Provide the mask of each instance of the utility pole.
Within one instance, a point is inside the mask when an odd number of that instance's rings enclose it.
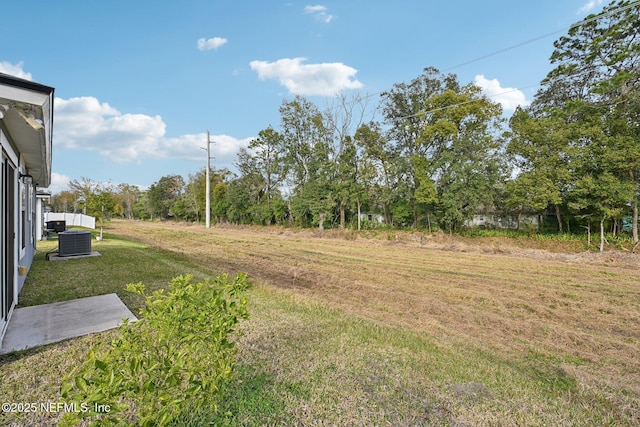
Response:
[[[211,206],[210,193],[210,144],[211,144],[209,131],[207,131],[207,147],[206,152],[207,152],[206,175],[206,218],[206,228],[210,228],[210,219],[211,213],[210,204]]]

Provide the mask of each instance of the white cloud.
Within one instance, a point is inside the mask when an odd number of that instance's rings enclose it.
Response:
[[[216,158],[226,164],[230,158],[234,163],[236,160],[236,155],[240,147],[247,148],[251,140],[255,139],[255,137],[248,137],[240,140],[227,135],[215,135],[210,139],[214,142],[212,146],[212,153]]]
[[[0,73],[8,74],[9,75],[31,81],[32,77],[31,73],[25,72],[23,69],[23,62],[19,62],[18,64],[13,64],[3,60],[0,64]]]
[[[205,132],[200,134],[183,135],[176,138],[169,138],[163,139],[160,143],[159,150],[164,153],[170,153],[170,156],[191,160],[197,162],[201,162],[203,166],[206,164],[206,150],[207,136]],[[250,142],[254,137],[239,139],[226,135],[210,135],[211,146],[212,166],[219,168],[225,167],[230,168],[236,160],[236,154],[241,147],[246,148]]]
[[[94,96],[66,99],[55,98],[55,107],[54,143],[56,147],[78,150],[96,151],[109,160],[118,163],[136,162],[141,163],[146,160],[171,158],[188,160],[206,163],[206,153],[200,148],[206,148],[206,133],[169,138],[165,137],[165,124],[160,116],[151,116],[140,114],[124,114],[106,103],[100,103]],[[212,154],[222,167],[232,167],[236,154],[240,147],[246,147],[252,138],[238,139],[225,135],[212,135]]]
[[[334,95],[344,89],[355,89],[360,88],[364,85],[357,80],[353,79],[358,70],[341,63],[304,64],[307,58],[284,58],[274,62],[260,61],[254,61],[250,62],[251,69],[257,72],[260,80],[277,78],[281,85],[285,86],[292,94],[303,95],[314,95],[329,96]]]
[[[80,97],[66,100],[57,98],[55,102],[56,120],[54,128],[54,143],[58,146],[66,148],[92,150],[99,151],[102,156],[117,163],[125,163],[131,161],[140,161],[145,158],[152,157],[162,157],[158,150],[158,143],[165,133],[165,125],[160,116],[151,116],[140,114],[123,114],[106,103],[100,103],[95,97]]]
[[[518,89],[514,88],[503,88],[497,79],[488,79],[483,75],[476,75],[474,81],[477,86],[481,88],[484,94],[492,100],[501,104],[504,109],[513,111],[518,106],[527,106],[530,102],[526,100],[526,97],[524,93]]]
[[[308,5],[304,8],[304,14],[311,14],[315,16],[319,20],[323,22],[328,23],[333,20],[333,15],[327,13],[327,7],[322,5],[316,5],[312,6]]]
[[[47,190],[49,192],[53,194],[57,194],[63,191],[67,191],[69,189],[68,185],[70,181],[69,177],[52,171],[51,178],[51,183]]]
[[[579,13],[587,13],[591,11],[597,7],[603,4],[604,0],[591,0],[588,2],[579,9]]]
[[[215,50],[219,48],[228,42],[228,39],[219,37],[209,38],[210,39],[200,38],[197,42],[197,46],[200,51]]]

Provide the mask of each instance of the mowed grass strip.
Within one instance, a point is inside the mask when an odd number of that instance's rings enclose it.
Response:
[[[504,354],[463,345],[443,343],[429,335],[406,327],[390,325],[357,317],[308,299],[295,291],[259,286],[253,289],[252,308],[262,316],[253,318],[246,324],[246,332],[241,341],[240,365],[242,374],[237,383],[238,396],[232,394],[225,409],[233,413],[232,424],[245,425],[498,425],[633,425],[633,415],[610,402],[602,391],[582,388],[577,379],[564,369],[570,362],[541,351],[531,351],[521,360]],[[627,396],[626,404],[633,405],[634,399]]]
[[[637,276],[639,257],[608,254],[558,254],[535,250],[527,251],[504,246],[492,239],[491,246],[474,246],[443,235],[408,236],[398,233],[382,239],[362,239],[349,233],[333,238],[308,230],[299,231],[264,227],[215,227],[207,230],[198,225],[114,222],[114,230],[176,253],[188,253],[197,262],[223,269],[246,271],[257,282],[307,298],[341,312],[354,319],[366,319],[391,327],[398,327],[434,339],[439,348],[458,353],[467,353],[473,361],[479,352],[517,367],[544,382],[567,388],[573,396],[582,391],[595,393],[593,412],[607,407],[611,415],[635,424],[640,418],[640,345],[640,282]]]
[[[170,280],[177,275],[189,272],[193,273],[196,280],[204,277],[202,270],[186,256],[173,253],[169,254],[164,250],[141,243],[123,239],[113,235],[107,235],[103,241],[92,241],[92,250],[101,253],[99,257],[86,257],[55,261],[46,261],[47,252],[56,251],[58,243],[56,239],[38,242],[36,255],[25,284],[19,296],[19,307],[38,305],[103,294],[116,293],[135,314],[141,306],[142,298],[125,291],[125,284],[143,280],[149,290],[153,290],[166,287]]]
[[[473,251],[463,252],[427,247],[425,243],[388,240],[319,238],[315,233],[263,228],[213,228],[168,224],[114,222],[108,232],[140,239],[140,244],[110,235],[93,248],[102,251],[104,257],[55,263],[38,260],[33,266],[20,304],[40,303],[87,291],[89,285],[106,292],[117,292],[133,310],[141,303],[122,292],[126,282],[142,281],[154,287],[164,287],[173,276],[184,273],[206,276],[226,272],[247,271],[254,284],[249,293],[251,319],[243,324],[244,335],[239,341],[238,377],[229,388],[222,417],[197,408],[179,424],[286,425],[636,425],[639,419],[638,363],[638,286],[630,269]],[[113,331],[0,358],[0,394],[11,401],[58,401],[59,379],[78,362],[91,342],[108,341]],[[1,414],[0,424],[50,425],[56,414]],[[51,291],[39,291],[50,284]]]

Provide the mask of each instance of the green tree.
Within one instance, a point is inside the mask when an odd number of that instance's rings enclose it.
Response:
[[[197,211],[194,211],[193,207],[190,202],[188,198],[186,193],[185,193],[173,203],[169,210],[170,216],[176,219],[186,221],[198,221]]]
[[[396,151],[381,129],[380,123],[370,122],[359,127],[354,135],[355,142],[362,151],[361,162],[361,176],[365,181],[364,185],[368,190],[368,198],[381,206],[387,225],[391,223],[391,213],[390,206],[394,199],[395,181],[399,176],[395,173],[397,161]]]
[[[289,176],[291,183],[295,186],[300,185],[304,186],[313,176],[319,165],[317,155],[320,150],[315,149],[318,144],[326,143],[328,132],[324,125],[322,115],[315,105],[303,97],[297,96],[291,101],[284,100],[280,109],[283,147],[285,151],[285,171]]]
[[[141,196],[141,191],[138,186],[123,183],[116,186],[114,193],[116,204],[120,206],[120,210],[119,215],[125,218],[132,219],[134,218],[134,207]]]
[[[150,205],[148,199],[148,191],[141,193],[139,197],[133,206],[132,212],[133,214],[133,218],[140,219],[147,219],[151,218],[151,212],[149,207]]]
[[[324,123],[323,116],[314,104],[302,97],[298,96],[292,101],[284,101],[280,109],[281,115],[283,141],[285,152],[285,172],[289,179],[289,185],[291,189],[291,214],[295,222],[301,225],[317,224],[321,228],[333,210],[335,202],[331,187],[333,167],[330,163],[333,154],[331,140],[331,134]]]
[[[204,168],[193,174],[189,174],[188,182],[185,184],[183,193],[172,210],[172,214],[185,220],[198,221],[206,214],[206,169]],[[225,182],[230,173],[227,169],[218,169],[212,168],[209,175],[210,183],[210,188],[213,189],[218,183]]]
[[[173,214],[186,220],[194,220],[199,222],[202,217],[205,213],[206,199],[206,174],[204,169],[193,174],[189,174],[188,181],[185,185],[183,194],[179,201],[177,202],[172,211]]]
[[[511,137],[507,146],[507,152],[511,157],[521,177],[508,186],[508,202],[510,207],[523,206],[529,206],[535,209],[543,210],[550,204],[554,207],[559,231],[563,232],[563,221],[561,211],[564,198],[574,174],[571,159],[575,150],[572,146],[572,131],[564,113],[557,112],[537,117],[525,110],[518,107],[510,120]],[[533,185],[525,190],[522,185]]]
[[[175,202],[181,198],[184,190],[184,179],[178,175],[168,175],[163,177],[158,181],[151,185],[147,193],[148,210],[151,217],[158,217],[161,219],[167,219],[170,215],[170,211]]]
[[[241,175],[234,182],[234,187],[229,194],[234,196],[231,200],[232,211],[238,208],[238,212],[243,211],[243,218],[242,222],[247,222],[261,224],[271,224],[271,215],[269,214],[270,206],[266,192],[267,186],[265,177],[262,174],[258,164],[259,159],[251,154],[247,149],[241,148],[238,153],[238,159],[236,163]],[[242,198],[236,197],[235,192],[237,188],[244,193]]]
[[[605,222],[607,219],[619,217],[624,210],[624,202],[628,200],[633,191],[631,183],[621,180],[611,173],[607,171],[603,171],[595,176],[591,174],[586,174],[582,176],[575,182],[575,186],[569,196],[569,207],[588,218],[595,218],[599,221],[600,229],[600,252],[604,250],[605,236]]]
[[[79,212],[86,211],[86,203],[90,196],[99,189],[99,184],[89,178],[82,176],[80,180],[73,180],[69,183],[69,187],[71,191],[75,195],[74,204],[74,213]]]
[[[413,213],[413,224],[418,225],[422,213],[434,212],[442,225],[446,224],[451,230],[471,217],[480,206],[493,204],[495,182],[500,180],[502,147],[499,135],[502,111],[500,105],[492,102],[482,95],[480,88],[472,84],[461,86],[454,74],[446,75],[431,67],[425,69],[422,75],[407,84],[396,84],[391,91],[383,93],[383,112],[389,128],[387,139],[393,143],[383,149],[369,150],[369,154],[375,154],[378,159],[393,160],[395,179],[399,185],[394,187],[394,195],[401,198],[393,203],[396,216],[406,217],[405,208],[407,201]]]
[[[334,169],[333,174],[335,178],[333,181],[334,193],[337,200],[339,211],[339,228],[345,228],[346,214],[347,209],[355,206],[358,202],[361,191],[358,180],[358,150],[352,138],[347,136],[342,144],[341,151],[337,157],[337,161],[333,163]]]
[[[259,173],[264,178],[264,187],[263,191],[266,204],[266,210],[268,213],[267,224],[271,224],[272,200],[280,196],[278,188],[282,183],[285,177],[284,172],[285,168],[284,161],[285,153],[283,136],[270,126],[259,132],[258,137],[250,142],[249,148],[253,153],[254,161],[252,165],[255,172]]]
[[[635,183],[630,180],[626,173],[627,169],[627,160],[624,156],[626,143],[626,138],[610,135],[602,124],[603,116],[598,105],[584,103],[578,106],[580,113],[580,125],[574,128],[575,135],[574,140],[578,141],[579,147],[572,159],[576,171],[575,180],[568,195],[569,207],[583,216],[599,220],[600,226],[600,252],[604,247],[604,234],[605,222],[609,219],[620,219],[623,215],[629,201],[634,197]]]
[[[520,230],[522,214],[525,210],[531,209],[541,213],[548,207],[553,198],[553,183],[549,181],[549,178],[543,175],[538,175],[539,170],[534,170],[525,172],[521,171],[515,178],[506,182],[504,201],[504,206],[509,212],[517,211],[517,229]]]
[[[323,231],[326,224],[331,222],[331,217],[333,210],[336,206],[332,183],[324,178],[327,176],[321,176],[316,179],[311,180],[304,186],[297,189],[292,201],[292,212],[298,225],[303,226],[317,226],[320,231]]]
[[[115,206],[116,205],[115,198],[112,191],[104,188],[90,194],[86,202],[86,209],[87,215],[93,216],[103,221],[109,218],[113,215]]]
[[[411,159],[416,178],[416,198],[418,202],[435,205],[439,221],[442,225],[446,224],[451,231],[474,215],[479,208],[495,205],[495,183],[502,181],[503,167],[503,153],[502,140],[499,136],[502,122],[501,116],[502,110],[499,104],[492,102],[482,95],[480,88],[472,84],[461,87],[456,84],[450,84],[451,87],[427,99],[424,124],[421,129],[421,133],[416,143],[418,149]]]
[[[599,125],[609,136],[618,139],[614,144],[610,144],[610,149],[619,150],[617,157],[626,159],[616,179],[631,182],[635,189],[630,199],[633,211],[633,239],[638,240],[638,199],[640,191],[640,159],[638,145],[640,136],[637,125],[640,114],[639,102],[640,82],[640,2],[623,0],[612,2],[599,13],[573,25],[567,34],[555,42],[551,62],[555,67],[547,76],[533,106],[536,116],[552,114],[556,111],[569,110],[574,114],[567,116],[567,122],[578,123],[585,119],[593,121],[596,109],[599,117]]]
[[[229,206],[229,203],[227,195],[227,191],[228,185],[224,182],[219,182],[214,186],[213,190],[213,194],[212,213],[217,220],[217,222],[221,222],[227,219]]]
[[[367,97],[362,95],[358,92],[352,92],[348,95],[342,92],[330,100],[323,113],[324,125],[328,132],[327,142],[330,148],[328,155],[333,167],[329,172],[332,176],[331,180],[334,188],[333,193],[336,198],[339,218],[339,227],[344,229],[348,212],[358,207],[361,200],[361,190],[359,186],[359,173],[358,169],[360,155],[358,146],[354,142],[354,134],[362,124],[364,116],[367,112]]]
[[[251,177],[245,176],[241,176],[231,181],[226,189],[226,199],[228,203],[226,211],[228,220],[233,223],[243,224],[252,223],[251,212],[251,191],[250,189],[253,185],[251,181]]]
[[[417,225],[419,221],[419,203],[415,194],[422,178],[424,182],[424,171],[416,171],[416,158],[423,158],[429,162],[432,158],[437,157],[440,147],[436,138],[431,138],[424,136],[424,127],[434,125],[430,121],[434,115],[428,112],[435,96],[450,91],[455,94],[460,92],[460,86],[454,74],[444,75],[435,68],[429,67],[424,69],[423,74],[408,83],[396,83],[391,90],[382,93],[382,109],[388,128],[388,139],[393,142],[392,147],[398,152],[393,155],[397,159],[395,172],[399,180],[405,185],[396,187],[394,194],[398,197],[408,202],[413,212],[413,224]],[[419,161],[421,167],[425,166],[424,161]],[[420,179],[415,176],[420,174]]]
[[[77,194],[71,191],[62,191],[62,192],[52,195],[50,202],[51,207],[53,212],[59,212],[61,213],[72,212],[76,204]]]
[[[250,142],[247,149],[241,148],[238,153],[236,165],[239,169],[240,175],[234,182],[229,194],[230,211],[238,221],[269,225],[282,218],[281,212],[282,202],[279,187],[285,179],[285,158],[288,153],[285,149],[283,136],[272,128],[272,126],[260,131],[258,137]]]

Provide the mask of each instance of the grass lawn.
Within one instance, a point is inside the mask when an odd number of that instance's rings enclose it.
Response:
[[[359,237],[349,233],[325,233],[254,227],[215,227],[209,230],[196,226],[113,221],[103,242],[93,242],[102,257],[56,262],[45,262],[44,252],[55,247],[55,242],[43,242],[20,298],[20,305],[34,305],[115,291],[136,314],[142,302],[124,291],[125,283],[143,281],[150,289],[166,286],[172,277],[191,272],[197,279],[225,272],[246,271],[253,285],[249,292],[250,319],[243,324],[244,335],[239,339],[237,375],[225,399],[222,417],[196,410],[180,424],[279,425],[636,425],[640,422],[640,294],[637,258],[616,253],[600,254],[550,252],[507,244],[504,240],[466,240],[446,236],[405,233]],[[59,402],[60,378],[77,364],[91,343],[108,341],[116,332],[108,332],[0,357],[0,395],[8,402]],[[0,424],[51,425],[59,414],[0,414]]]

